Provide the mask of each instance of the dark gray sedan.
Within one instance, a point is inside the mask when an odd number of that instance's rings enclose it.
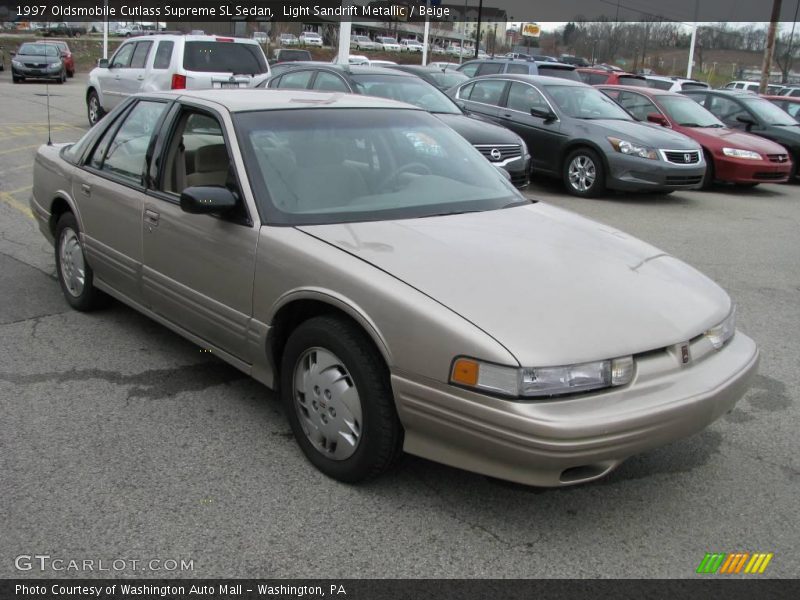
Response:
[[[570,193],[584,197],[597,197],[607,190],[669,192],[678,189],[696,188],[701,184],[706,168],[702,150],[697,143],[684,135],[636,122],[631,115],[599,91],[585,84],[552,77],[505,74],[475,78],[447,92],[465,111],[488,118],[514,131],[524,139],[531,152],[533,170],[548,175],[561,177]]]
[[[47,79],[54,80],[59,83],[65,83],[67,76],[67,72],[63,62],[61,52],[55,43],[41,42],[34,43],[23,43],[15,54],[12,54],[12,79],[15,84],[28,79]]]

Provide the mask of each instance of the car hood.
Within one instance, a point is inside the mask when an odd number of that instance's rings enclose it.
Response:
[[[785,148],[776,143],[755,135],[728,128],[683,128],[684,133],[702,144],[708,146],[712,149],[723,147],[729,147],[750,150],[765,154],[778,154],[786,152]]]
[[[647,244],[610,227],[545,204],[540,203],[487,212],[413,219],[298,227],[305,232],[367,262],[401,280],[461,315],[501,343],[525,366],[553,366],[623,356],[656,349],[691,339],[723,320],[732,306],[726,292],[695,269]]]
[[[655,127],[634,121],[628,121],[608,119],[586,120],[574,119],[578,131],[585,130],[586,134],[591,135],[618,137],[636,143],[662,149],[689,150],[695,150],[699,148],[698,144],[693,140],[682,134],[660,127]]]
[[[459,114],[452,114],[436,113],[433,115],[453,129],[472,144],[520,144],[520,138],[513,132],[503,127],[478,119]]]

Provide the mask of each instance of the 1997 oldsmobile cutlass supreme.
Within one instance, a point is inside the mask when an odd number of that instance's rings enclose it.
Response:
[[[476,149],[436,118],[414,107],[378,98],[301,91],[209,90],[132,96],[73,145],[41,146],[35,161],[32,208],[43,234],[54,244],[58,276],[67,301],[77,310],[89,310],[109,294],[216,354],[279,393],[297,440],[309,461],[330,477],[351,483],[384,472],[404,451],[464,469],[536,486],[558,486],[590,481],[609,473],[627,457],[699,431],[733,407],[757,368],[758,351],[753,341],[735,330],[733,302],[719,286],[681,261],[609,227],[524,197]]]

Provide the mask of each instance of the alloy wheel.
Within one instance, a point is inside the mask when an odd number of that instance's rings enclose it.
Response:
[[[573,158],[568,168],[568,176],[570,184],[574,189],[581,192],[585,192],[592,188],[595,182],[597,175],[596,167],[592,159],[585,155],[578,155]]]

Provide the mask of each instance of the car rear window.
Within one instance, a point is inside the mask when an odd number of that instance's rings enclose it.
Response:
[[[228,72],[236,74],[249,74],[253,75],[267,72],[268,68],[259,45],[252,43],[241,43],[214,41],[187,41],[185,45],[183,65],[186,70],[198,72]]]
[[[282,62],[293,61],[309,61],[313,59],[309,51],[305,50],[289,50],[282,49],[278,51],[277,59]]]
[[[646,80],[639,77],[629,76],[620,76],[618,79],[620,85],[625,85],[639,87],[648,87]]]
[[[542,65],[538,65],[538,75],[553,77],[575,81],[581,81],[580,77],[575,69],[567,68],[556,66]]]

